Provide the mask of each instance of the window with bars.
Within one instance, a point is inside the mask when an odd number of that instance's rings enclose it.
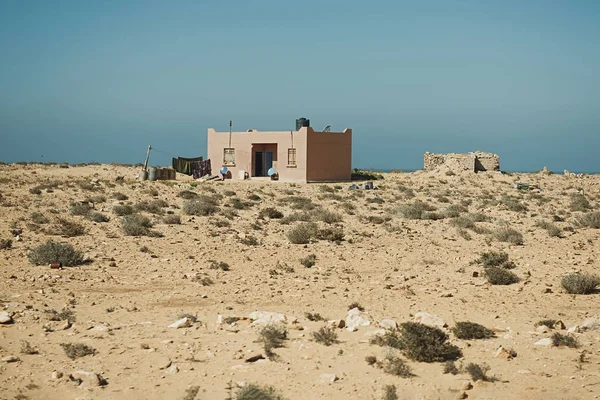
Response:
[[[223,159],[223,164],[226,165],[235,165],[235,149],[233,148],[224,148]]]
[[[290,166],[296,166],[296,149],[294,148],[288,148],[288,160],[287,165]]]

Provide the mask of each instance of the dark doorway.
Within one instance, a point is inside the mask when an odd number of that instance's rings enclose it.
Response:
[[[273,167],[273,159],[274,161],[273,155],[274,155],[272,151],[256,151],[254,159],[254,176],[260,177],[261,176],[266,176],[269,169]]]

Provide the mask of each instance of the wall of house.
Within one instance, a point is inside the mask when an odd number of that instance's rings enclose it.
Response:
[[[426,152],[424,156],[424,170],[434,170],[443,166],[445,168],[454,172],[469,171],[473,172],[486,171],[499,171],[499,156],[495,154],[482,152],[475,152],[464,154],[457,154],[453,153],[447,154],[434,154]]]
[[[500,160],[498,155],[489,153],[475,153],[476,159],[475,171],[500,171]]]
[[[307,128],[307,181],[327,181],[350,180],[352,171],[352,129],[346,129],[342,132],[316,132],[311,128]]]
[[[252,177],[254,172],[253,165],[253,152],[261,149],[271,151],[273,148],[272,144],[277,144],[277,150],[274,156],[273,166],[279,174],[280,180],[291,181],[306,181],[306,152],[307,128],[303,128],[299,131],[267,131],[231,132],[231,147],[235,149],[235,166],[226,166],[232,173],[232,178],[237,179],[240,170],[247,171]],[[213,174],[217,174],[223,165],[223,149],[229,147],[229,132],[218,132],[213,129],[208,129],[208,157],[211,161]],[[288,150],[293,146],[296,150],[296,166],[287,166]],[[256,146],[253,151],[253,145]]]

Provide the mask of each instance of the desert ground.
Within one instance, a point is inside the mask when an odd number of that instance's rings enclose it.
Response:
[[[600,293],[593,282],[600,269],[600,175],[579,175],[427,172],[387,173],[373,183],[377,190],[349,189],[350,183],[300,184],[260,180],[196,182],[178,173],[176,181],[137,181],[139,168],[117,165],[62,166],[58,165],[0,165],[0,399],[508,399],[600,399]],[[564,277],[587,279],[587,294],[572,294],[563,284]],[[542,190],[517,190],[515,182],[532,183]],[[62,256],[63,268],[50,268]]]

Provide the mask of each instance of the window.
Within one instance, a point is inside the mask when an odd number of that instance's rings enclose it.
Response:
[[[290,166],[296,166],[296,149],[294,148],[288,148],[288,160],[287,165]]]
[[[224,148],[223,163],[223,165],[235,165],[235,149],[233,148]]]

